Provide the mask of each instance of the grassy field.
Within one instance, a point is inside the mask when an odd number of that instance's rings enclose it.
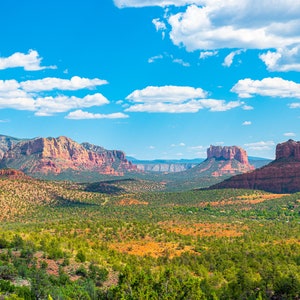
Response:
[[[68,182],[55,182],[30,179],[15,180],[2,178],[0,184],[0,299],[300,299],[300,194],[280,195],[248,190],[199,190],[171,192],[164,192],[164,183],[145,180],[104,181],[100,183],[81,184]]]

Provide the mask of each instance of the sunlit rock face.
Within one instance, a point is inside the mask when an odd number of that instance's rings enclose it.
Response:
[[[277,145],[276,150],[276,159],[268,165],[249,173],[235,176],[218,184],[211,187],[212,188],[239,188],[263,190],[276,193],[292,193],[300,191],[300,142],[296,142],[292,140]]]

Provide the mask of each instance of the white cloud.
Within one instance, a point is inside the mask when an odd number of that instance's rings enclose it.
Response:
[[[251,106],[247,105],[243,105],[242,109],[245,110],[252,110],[255,109]]]
[[[275,51],[268,51],[264,53],[259,56],[262,61],[266,64],[268,70],[271,71],[279,71],[283,72],[294,71],[300,71],[300,45],[299,45],[291,47],[279,48]]]
[[[259,141],[261,142],[249,143],[243,145],[249,150],[254,150],[258,151],[271,150],[275,146],[275,142],[273,141]]]
[[[54,89],[63,90],[76,90],[86,88],[90,88],[107,83],[106,80],[81,78],[76,75],[69,80],[57,78],[47,78],[36,80],[21,82],[20,83],[15,80],[0,80],[0,109],[10,109],[34,111],[36,116],[51,116],[55,114],[69,111],[75,109],[85,108],[95,106],[100,106],[110,103],[102,94],[98,93],[87,95],[82,98],[71,96],[60,95],[56,97],[45,95],[44,91],[50,91]]]
[[[159,55],[151,57],[148,59],[148,63],[153,63],[157,60],[163,59],[163,55]]]
[[[190,63],[183,61],[185,60],[179,59],[173,59],[173,62],[181,65],[185,67],[190,67]]]
[[[275,1],[259,0],[204,0],[196,5],[190,5],[182,12],[169,15],[168,20],[171,27],[170,37],[174,44],[180,46],[185,46],[188,51],[201,50],[213,50],[228,48],[261,49],[282,48],[300,43],[300,34],[299,30],[300,22],[300,2],[292,0],[279,0]]]
[[[195,113],[199,111],[202,107],[197,101],[191,101],[187,103],[173,103],[175,104],[169,103],[152,103],[136,104],[124,110],[127,112],[140,112],[161,113]]]
[[[0,109],[9,109],[22,110],[35,111],[36,109],[35,104],[35,100],[29,96],[19,97],[10,97],[12,98],[4,97],[0,96]]]
[[[190,4],[201,4],[206,1],[202,0],[114,0],[114,4],[119,8],[132,7],[138,7],[157,6],[164,7],[173,5],[174,6],[184,6]]]
[[[199,101],[203,108],[206,108],[213,112],[219,112],[231,110],[231,109],[239,107],[244,104],[242,103],[244,102],[235,101],[231,101],[226,103],[224,100],[206,99],[202,100],[199,100]]]
[[[71,112],[64,118],[69,119],[77,120],[88,119],[121,119],[128,118],[129,116],[125,114],[121,113],[102,114],[97,114],[86,112],[81,110],[77,110],[72,112]]]
[[[232,65],[234,57],[237,55],[241,54],[244,51],[242,50],[237,50],[230,53],[230,54],[226,56],[222,65],[226,67],[230,67]]]
[[[110,102],[101,94],[97,93],[93,95],[88,95],[82,98],[75,97],[73,96],[69,97],[65,96],[37,98],[35,101],[35,107],[36,111],[35,115],[40,116],[50,116],[56,113],[66,112],[73,109],[86,108],[96,106],[101,106]]]
[[[23,70],[30,71],[35,71],[42,70],[47,68],[51,68],[53,69],[57,67],[55,66],[40,66],[42,58],[40,57],[39,56],[38,52],[34,50],[29,50],[28,54],[17,52],[8,57],[0,57],[0,70],[11,68],[21,67],[25,69]]]
[[[124,110],[130,112],[176,113],[195,113],[202,109],[208,109],[213,112],[221,111],[225,111],[244,105],[244,102],[236,101],[227,102],[223,100],[210,99],[206,99],[207,93],[200,88],[196,88],[184,86],[164,86],[160,87],[154,86],[149,86],[141,90],[136,90],[125,98],[134,104]]]
[[[173,54],[165,53],[163,54],[157,55],[149,58],[148,61],[148,63],[153,63],[158,60],[164,59],[164,58],[172,61],[172,63],[180,64],[181,65],[185,67],[190,67],[190,63],[183,60],[184,59],[178,58],[174,58]]]
[[[32,80],[21,82],[20,86],[24,91],[31,92],[50,91],[55,89],[62,90],[76,90],[88,88],[94,88],[97,86],[103,85],[109,83],[105,80],[96,78],[94,79],[82,78],[78,76],[74,76],[70,79],[53,78],[49,77],[37,80]]]
[[[136,90],[126,97],[126,99],[133,102],[156,103],[162,102],[175,103],[181,103],[185,101],[198,98],[202,98],[206,97],[207,93],[203,89],[199,88],[195,88],[186,86],[149,86],[141,90]]]
[[[156,29],[156,31],[161,31],[162,33],[162,39],[166,38],[165,37],[165,31],[167,28],[165,23],[159,19],[155,18],[157,19],[153,19],[152,22],[154,25]]]
[[[42,96],[37,93],[35,94],[28,93],[24,90],[18,89],[13,90],[12,87],[17,87],[18,85],[13,82],[6,83],[0,82],[0,109],[10,109],[23,110],[34,111],[36,116],[50,116],[55,114],[69,111],[69,110],[82,108],[96,106],[101,106],[110,103],[102,94],[98,93],[80,98],[73,96],[70,97],[66,96],[59,96],[55,97],[51,96]]]
[[[14,91],[18,89],[20,86],[20,84],[15,80],[0,80],[0,93],[5,93],[10,91]]]
[[[188,101],[184,103],[167,103],[161,102],[149,103],[137,104],[129,107],[124,111],[131,112],[141,112],[162,113],[195,113],[202,109],[208,109],[213,112],[217,112],[226,111],[238,107],[242,105],[242,103],[238,101],[234,101],[226,103],[224,100],[205,99],[201,100],[194,100]]]
[[[156,18],[157,19],[153,19],[152,22],[154,25],[157,31],[164,30],[166,30],[166,24],[162,21],[160,19]]]
[[[247,78],[248,79],[239,80],[237,84],[234,85],[231,91],[236,93],[242,98],[249,98],[255,95],[284,98],[300,98],[300,84],[295,82],[282,79],[283,78],[276,77],[272,78],[265,78],[261,80],[254,80]]]
[[[185,147],[186,146],[185,143],[182,142],[178,144],[172,144],[169,146],[174,147]]]
[[[286,137],[295,137],[296,135],[296,134],[292,132],[289,132],[282,134]]]
[[[206,58],[218,55],[218,51],[205,51],[200,53],[200,57],[198,58],[202,59],[206,59]]]
[[[300,108],[300,103],[292,103],[288,105],[290,107],[288,108],[295,109]]]
[[[248,126],[252,124],[252,122],[250,121],[245,121],[241,124],[244,126]]]

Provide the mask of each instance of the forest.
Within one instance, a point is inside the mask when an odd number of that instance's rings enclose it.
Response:
[[[89,184],[82,184],[63,181],[58,182],[26,178],[15,180],[2,177],[0,184],[0,299],[194,299],[300,299],[300,194],[272,194],[261,191],[225,189],[221,190],[192,190],[167,192],[162,189],[163,183],[139,180],[108,181]]]

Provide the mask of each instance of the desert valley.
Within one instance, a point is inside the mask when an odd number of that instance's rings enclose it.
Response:
[[[277,146],[275,161],[254,158],[249,160],[246,151],[236,146],[210,146],[207,150],[207,158],[198,163],[183,170],[182,162],[177,172],[166,172],[167,162],[163,162],[164,168],[161,172],[148,171],[128,160],[121,150],[109,150],[87,143],[80,144],[66,137],[23,139],[1,136],[0,205],[0,289],[3,299],[299,299],[300,244],[299,155],[300,143],[290,140]],[[145,165],[159,163],[147,161]]]

